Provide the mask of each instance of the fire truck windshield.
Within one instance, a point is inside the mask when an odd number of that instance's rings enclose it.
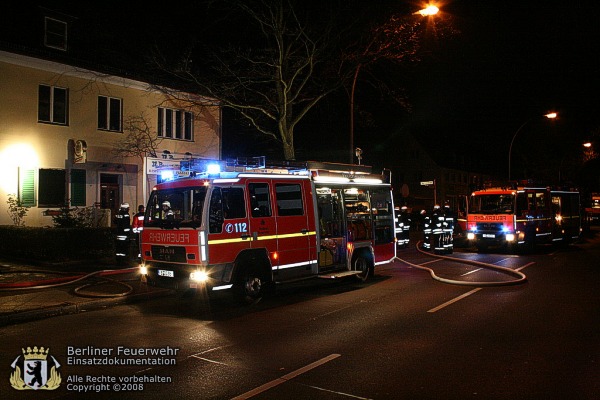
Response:
[[[173,228],[188,227],[197,228],[201,225],[203,208],[207,190],[203,185],[202,187],[190,187],[171,189],[153,191],[150,198],[146,209],[144,225],[150,227]]]
[[[478,194],[471,197],[471,199],[469,212],[476,214],[510,214],[514,212],[514,194]]]

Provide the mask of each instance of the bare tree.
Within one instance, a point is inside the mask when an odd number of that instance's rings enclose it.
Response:
[[[412,14],[393,14],[386,20],[382,22],[376,22],[371,26],[369,35],[362,36],[360,40],[348,47],[345,53],[346,68],[354,71],[350,75],[349,85],[350,127],[350,161],[352,162],[354,155],[354,129],[355,123],[354,119],[356,86],[360,72],[382,61],[387,61],[397,65],[401,65],[420,61],[423,53],[423,43],[429,38],[430,34],[437,40],[444,37],[450,37],[458,33],[447,16],[438,15],[434,16],[425,16],[417,12]],[[372,75],[370,76],[378,81],[378,87],[382,90],[387,90],[394,100],[406,107],[410,106],[403,95],[398,95],[398,88],[392,89],[388,88],[384,78]]]
[[[123,125],[124,134],[122,138],[113,148],[115,155],[122,157],[138,157],[143,163],[144,157],[156,157],[158,148],[163,139],[156,136],[147,118],[143,112],[140,116],[129,116],[124,120]]]
[[[195,53],[203,61],[201,67],[194,64],[194,51],[190,51],[181,64],[174,68],[168,66],[165,59],[156,59],[163,70],[190,84],[188,91],[202,93],[217,100],[222,106],[234,109],[250,123],[257,131],[280,142],[282,146],[284,159],[295,160],[294,133],[297,125],[318,102],[341,85],[337,69],[331,66],[336,54],[332,49],[337,39],[332,35],[331,24],[322,24],[316,29],[308,12],[304,8],[300,14],[291,0],[269,1],[265,0],[235,1],[236,7],[254,24],[256,35],[252,39],[237,37],[238,45],[226,44],[214,51],[205,47],[201,53]],[[320,16],[319,21],[327,20]]]

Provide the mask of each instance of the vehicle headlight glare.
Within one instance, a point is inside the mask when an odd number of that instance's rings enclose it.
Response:
[[[506,236],[506,241],[511,242],[515,241],[515,234],[511,233],[507,233]]]
[[[190,279],[193,281],[200,282],[204,282],[208,280],[208,274],[204,271],[195,271],[190,274]]]

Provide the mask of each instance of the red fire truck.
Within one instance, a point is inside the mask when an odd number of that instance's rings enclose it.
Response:
[[[540,243],[568,242],[577,240],[581,233],[580,195],[578,191],[568,188],[555,188],[533,185],[523,182],[513,185],[489,187],[473,192],[469,200],[469,208],[467,218],[467,237],[471,244],[482,250],[491,247],[505,247],[515,250],[526,245],[531,246]]]
[[[266,164],[264,156],[242,160],[216,161],[197,159],[182,161],[182,172],[176,174],[190,176],[161,182],[153,188],[146,209],[141,241],[141,272],[149,282],[161,286],[183,289],[205,289],[211,291],[231,289],[237,298],[245,302],[253,302],[261,298],[267,288],[279,283],[314,277],[334,278],[354,275],[363,281],[372,274],[376,265],[389,262],[395,257],[395,222],[389,170],[375,175],[368,166],[317,162],[294,163],[288,162]]]

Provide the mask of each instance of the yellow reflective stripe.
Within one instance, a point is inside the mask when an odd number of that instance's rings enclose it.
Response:
[[[285,234],[281,235],[277,235],[277,237],[278,239],[296,237],[301,236],[305,236],[316,235],[316,231],[312,231],[312,232],[301,233]]]
[[[312,232],[285,234],[279,235],[259,236],[256,240],[269,240],[291,238],[295,237],[312,236],[316,235],[316,231],[310,231]],[[209,240],[208,243],[209,245],[216,244],[237,243],[240,242],[251,241],[255,240],[250,236],[246,238],[220,239],[214,240]]]

